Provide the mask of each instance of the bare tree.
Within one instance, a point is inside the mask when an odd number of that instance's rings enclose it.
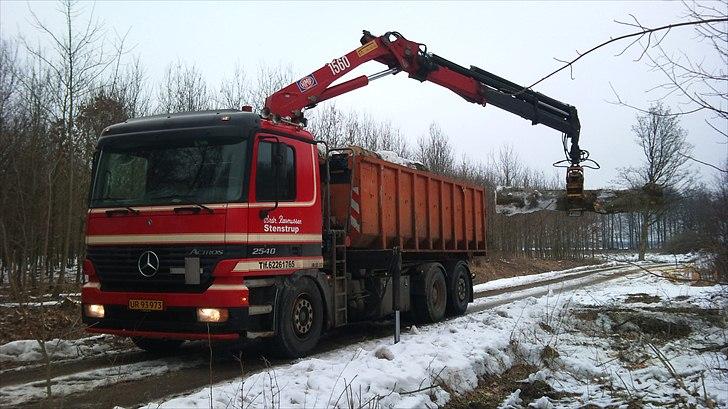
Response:
[[[430,170],[437,173],[446,174],[452,174],[455,163],[452,146],[450,144],[447,136],[435,122],[430,125],[428,135],[418,138],[418,144],[416,154],[416,159],[422,163]]]
[[[47,55],[41,47],[32,45],[27,39],[22,38],[26,51],[40,61],[52,73],[53,101],[45,107],[61,126],[64,142],[65,158],[70,165],[66,167],[67,199],[65,209],[65,227],[63,237],[63,247],[61,259],[64,264],[69,262],[72,242],[79,245],[71,233],[78,231],[79,220],[74,211],[78,203],[74,200],[76,185],[75,153],[77,148],[77,133],[75,121],[79,104],[92,92],[119,54],[110,53],[106,51],[105,31],[102,24],[94,17],[92,9],[85,22],[77,24],[85,11],[75,1],[65,0],[59,3],[58,9],[64,20],[64,30],[55,32],[31,10],[31,23],[51,44],[51,52]],[[63,280],[65,268],[60,268],[59,283]],[[123,43],[115,49],[123,50]]]
[[[343,112],[337,108],[334,102],[317,108],[308,118],[309,130],[319,139],[326,141],[330,148],[343,147],[346,145],[346,141],[344,125],[345,116]]]
[[[667,49],[659,42],[646,49],[644,55],[648,58],[650,66],[663,74],[666,82],[657,88],[665,91],[661,97],[676,94],[683,98],[679,114],[703,111],[710,111],[713,115],[713,120],[706,121],[716,132],[728,139],[728,132],[725,127],[728,122],[728,54],[728,0],[702,3],[696,2],[683,2],[687,19],[706,22],[693,26],[694,36],[697,44],[706,44],[717,58],[715,62],[711,62],[702,55],[697,59],[685,50],[672,51]],[[637,21],[631,26],[645,28]]]
[[[624,55],[628,50],[638,47],[640,53],[636,61],[645,60],[652,70],[663,74],[665,82],[648,90],[654,92],[663,91],[654,100],[662,100],[669,96],[678,97],[680,110],[669,114],[675,116],[685,115],[701,112],[709,112],[712,116],[705,121],[722,138],[728,138],[728,47],[728,0],[693,2],[683,1],[685,11],[684,20],[656,27],[645,26],[636,16],[630,15],[631,21],[615,21],[617,24],[628,27],[634,31],[608,39],[567,60],[558,59],[563,65],[540,78],[525,89],[530,89],[562,71],[569,69],[573,77],[574,65],[584,57],[612,44],[624,41],[630,41],[617,55]],[[689,28],[693,30],[696,49],[707,50],[691,56],[690,50],[672,50],[663,45],[665,40],[671,32]],[[650,109],[636,106],[622,99],[613,88],[616,99],[614,103],[629,107],[645,114],[651,114]],[[724,173],[728,172],[728,169],[688,156],[689,159]]]
[[[513,186],[516,181],[522,177],[523,171],[523,166],[517,153],[515,152],[512,144],[501,145],[497,154],[492,156],[492,162],[494,163],[495,169],[498,175],[498,184],[502,186]]]
[[[403,157],[409,157],[409,149],[402,132],[389,121],[380,121],[364,113],[350,112],[346,113],[336,108],[335,104],[330,104],[313,112],[309,121],[311,131],[317,138],[325,140],[331,147],[357,146],[374,151],[385,150],[392,151]]]
[[[208,91],[206,81],[203,75],[194,64],[190,66],[179,60],[175,63],[169,64],[160,87],[158,97],[158,107],[157,111],[161,113],[168,113],[198,111],[212,108],[212,99]]]
[[[218,94],[216,99],[218,107],[232,109],[240,109],[245,102],[247,102],[250,91],[250,86],[243,68],[238,64],[236,64],[231,78],[224,77],[221,81]]]
[[[261,63],[258,67],[256,79],[247,93],[246,100],[257,112],[261,111],[264,106],[266,98],[272,94],[293,82],[293,76],[292,67],[288,65],[269,66]]]
[[[715,244],[713,249],[715,253],[714,265],[714,269],[717,273],[719,280],[723,282],[728,282],[728,206],[725,205],[728,203],[728,174],[724,173],[717,178],[717,188],[714,196],[713,215],[711,224],[715,230],[713,238]],[[728,169],[728,158],[725,159],[724,167]]]
[[[671,110],[658,103],[649,108],[649,113],[637,116],[637,122],[632,128],[637,143],[643,151],[644,161],[640,167],[629,167],[621,170],[621,176],[631,188],[641,188],[654,197],[666,198],[672,193],[683,189],[690,180],[691,173],[685,165],[692,150],[692,146],[686,140],[687,133],[680,126],[678,117],[669,114]],[[644,256],[648,243],[649,227],[658,221],[659,216],[665,211],[666,205],[665,200],[653,203],[642,203],[640,214],[641,218],[639,250],[639,259],[644,261]]]
[[[151,96],[148,90],[146,73],[139,58],[135,58],[132,62],[127,65],[117,76],[111,87],[107,87],[104,92],[123,106],[125,113],[128,118],[138,117],[148,115],[151,111]]]
[[[4,186],[9,180],[10,172],[7,165],[14,153],[16,139],[15,130],[18,110],[17,101],[19,89],[17,71],[17,46],[9,41],[0,39],[0,162],[5,165],[0,168],[0,183]],[[0,250],[0,285],[5,284],[6,272],[9,279],[9,271],[12,267],[7,265],[13,258],[11,252],[8,221],[0,215],[0,239],[2,243]],[[11,201],[6,189],[0,189],[0,208],[7,208]]]
[[[17,62],[17,45],[6,40],[0,38],[0,133],[8,120],[8,112],[11,108],[12,98],[17,91],[18,87]]]
[[[728,65],[728,0],[706,2],[683,2],[686,19],[701,23],[692,25],[697,52],[689,50],[673,50],[663,45],[663,37],[652,40],[649,36],[646,42],[640,43],[642,50],[641,58],[645,59],[652,70],[661,74],[666,81],[648,91],[658,93],[655,100],[662,100],[673,95],[679,102],[679,110],[670,115],[685,115],[700,112],[709,112],[711,117],[704,119],[707,125],[728,142]],[[728,168],[706,162],[689,155],[687,159],[727,174]],[[642,112],[649,111],[623,100],[613,88],[617,103]],[[625,25],[643,30],[648,29],[634,16],[632,22],[619,22]]]

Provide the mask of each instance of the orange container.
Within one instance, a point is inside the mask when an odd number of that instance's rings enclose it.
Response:
[[[485,193],[484,188],[431,173],[402,166],[371,156],[356,153],[348,156],[348,166],[351,173],[351,183],[332,183],[331,188],[333,224],[347,228],[351,248],[368,249],[387,249],[399,246],[402,251],[474,252],[481,253],[485,251]]]

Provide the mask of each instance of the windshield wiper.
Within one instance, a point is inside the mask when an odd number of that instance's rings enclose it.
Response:
[[[210,214],[215,213],[213,209],[203,204],[197,202],[193,200],[189,200],[183,195],[167,195],[153,196],[149,199],[153,200],[164,199],[177,198],[186,202],[187,203],[178,203],[184,206],[176,207],[173,209],[175,212],[186,211],[193,211],[196,213],[200,211],[200,210],[204,210]]]
[[[191,202],[191,206],[184,206],[173,208],[174,212],[184,211],[187,210],[191,210],[197,213],[201,210],[203,209],[209,213],[211,214],[215,211],[209,207],[197,202]]]
[[[124,206],[120,208],[110,209],[105,211],[106,215],[110,217],[114,215],[115,214],[138,214],[141,212],[140,211],[129,206]]]

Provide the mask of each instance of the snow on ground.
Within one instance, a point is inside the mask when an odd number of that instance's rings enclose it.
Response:
[[[694,263],[700,263],[710,256],[709,254],[698,252],[690,252],[692,253],[677,254],[645,253],[645,261],[656,263],[671,263],[675,264]],[[638,261],[638,253],[604,253],[595,256],[597,257],[606,260],[622,262],[634,262]]]
[[[159,376],[166,373],[204,364],[203,359],[183,360],[170,358],[166,359],[160,359],[124,365],[118,365],[76,373],[69,375],[52,378],[52,391],[54,396],[66,396],[73,393],[85,391],[110,385],[121,382],[128,382],[154,376]],[[44,398],[46,394],[46,381],[36,381],[22,384],[0,387],[0,407],[19,406],[27,402]]]
[[[0,308],[31,307],[42,307],[58,305],[65,303],[69,303],[80,304],[80,293],[63,293],[55,295],[51,294],[46,294],[39,296],[30,296],[28,301],[20,302],[0,302]]]
[[[0,303],[0,308],[6,308],[29,307],[46,307],[60,305],[69,302],[75,304],[79,304],[82,302],[78,299],[74,299],[68,298],[61,300],[55,300],[32,302],[24,302],[20,303],[18,302],[14,302]]]
[[[407,408],[439,406],[447,402],[451,393],[464,393],[476,387],[481,376],[503,373],[515,363],[526,362],[541,368],[528,379],[542,380],[567,396],[555,399],[544,396],[533,402],[541,407],[580,407],[588,403],[603,405],[621,405],[635,399],[649,405],[674,405],[678,402],[705,404],[707,398],[722,406],[728,405],[728,356],[715,347],[726,343],[725,311],[728,300],[725,289],[718,287],[693,287],[683,282],[675,283],[654,275],[642,273],[581,289],[530,297],[423,328],[413,327],[404,333],[399,344],[393,345],[389,338],[363,342],[249,375],[243,379],[223,383],[163,402],[150,403],[147,407],[290,407],[294,408],[372,406]],[[523,405],[515,391],[508,403],[517,408]]]
[[[578,267],[572,269],[552,271],[536,274],[492,280],[485,283],[474,285],[473,290],[475,294],[493,290],[497,290],[535,283],[556,278],[568,278],[569,276],[576,275],[591,270],[599,268],[607,268],[620,265],[616,262],[603,263],[603,264]]]
[[[652,406],[710,406],[708,400],[720,407],[728,407],[728,367],[726,317],[727,296],[725,289],[718,286],[698,288],[672,283],[650,276],[628,282],[614,283],[601,289],[577,291],[568,299],[572,306],[567,314],[557,308],[550,316],[554,329],[538,336],[548,336],[549,342],[558,352],[558,357],[540,370],[530,376],[530,380],[542,379],[560,391],[571,394],[571,398],[559,402],[558,407],[579,407],[588,402],[604,408],[632,402]],[[528,330],[521,330],[518,337],[529,338]]]
[[[109,335],[99,335],[73,340],[54,339],[45,342],[46,351],[53,361],[65,360],[79,358],[108,353],[114,348],[114,344],[111,342],[113,337]],[[43,361],[42,349],[39,343],[35,340],[15,340],[0,346],[0,358],[3,362],[30,363],[35,363]]]

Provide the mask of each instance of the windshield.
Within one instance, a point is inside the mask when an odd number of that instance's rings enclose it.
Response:
[[[241,200],[247,152],[247,140],[237,137],[214,137],[195,135],[167,134],[162,137],[121,138],[101,146],[91,200],[90,207],[103,207],[189,203],[221,203]]]

